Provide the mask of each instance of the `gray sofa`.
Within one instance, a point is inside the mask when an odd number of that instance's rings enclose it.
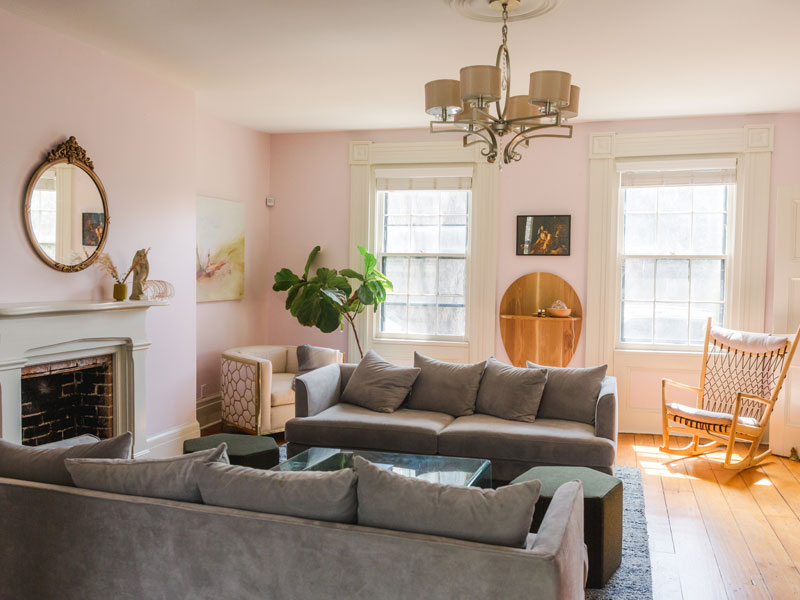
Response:
[[[285,429],[288,455],[292,456],[310,447],[334,447],[483,458],[491,460],[494,481],[509,482],[532,467],[543,465],[585,466],[613,475],[616,455],[617,422],[616,378],[605,376],[595,405],[593,423],[554,418],[538,419],[533,423],[507,420],[480,413],[456,418],[444,413],[401,408],[392,413],[382,413],[339,401],[341,393],[357,365],[351,364],[328,365],[296,378],[295,418],[287,421]]]
[[[580,482],[568,482],[557,491],[537,535],[529,535],[526,549],[490,545],[447,538],[281,516],[197,504],[121,495],[0,477],[0,598],[126,599],[228,598],[367,599],[536,598],[542,600],[574,600],[583,599],[587,557],[583,541],[583,494]]]

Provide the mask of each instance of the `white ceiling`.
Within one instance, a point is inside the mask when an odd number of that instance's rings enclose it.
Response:
[[[427,126],[422,88],[427,80],[457,77],[460,66],[493,63],[500,36],[499,24],[473,21],[456,14],[445,0],[0,0],[0,7],[97,46],[197,91],[198,104],[210,113],[269,132],[415,127]],[[529,71],[545,69],[567,70],[581,89],[581,117],[586,120],[787,111],[800,111],[800,0],[563,0],[553,12],[533,20],[509,23],[513,93],[526,93]]]

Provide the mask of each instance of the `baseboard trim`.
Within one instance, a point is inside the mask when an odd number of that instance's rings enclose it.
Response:
[[[142,452],[136,453],[136,458],[146,457],[151,458],[160,458],[181,455],[183,451],[183,441],[192,438],[199,437],[200,433],[199,421],[195,420],[190,422],[164,431],[151,437],[147,437],[147,450]]]
[[[215,425],[221,423],[221,394],[217,393],[212,395],[204,397],[197,401],[197,419],[201,431]]]

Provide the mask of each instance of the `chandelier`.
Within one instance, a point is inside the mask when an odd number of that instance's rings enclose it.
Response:
[[[492,164],[501,152],[504,164],[520,160],[523,156],[516,150],[522,145],[527,148],[531,139],[537,137],[572,138],[572,127],[566,120],[577,116],[580,88],[571,84],[571,73],[549,70],[537,71],[530,74],[529,94],[510,96],[510,58],[507,43],[508,7],[519,8],[520,0],[488,0],[491,6],[502,11],[502,42],[498,49],[495,65],[474,65],[460,69],[460,80],[442,79],[425,83],[426,112],[435,118],[430,124],[431,133],[463,133],[463,146],[482,144],[481,154]],[[512,136],[501,150],[500,138],[508,134]],[[493,103],[496,115],[490,112]]]

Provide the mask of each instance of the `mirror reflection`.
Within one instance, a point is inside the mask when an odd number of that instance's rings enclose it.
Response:
[[[97,251],[103,237],[106,219],[102,197],[93,179],[81,168],[72,164],[63,163],[54,165],[42,172],[31,191],[28,217],[33,237],[40,249],[54,262],[72,266],[84,262]]]

